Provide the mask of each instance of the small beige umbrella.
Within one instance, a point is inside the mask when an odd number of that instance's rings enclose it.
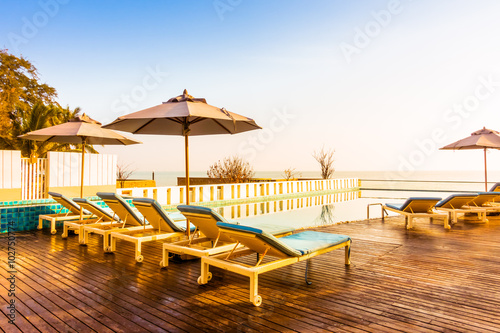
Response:
[[[485,191],[488,191],[487,180],[487,168],[486,149],[500,149],[500,133],[496,131],[488,129],[484,128],[475,132],[471,133],[471,136],[465,138],[450,144],[439,149],[444,150],[459,150],[480,149],[484,149],[484,160],[485,182]]]
[[[188,136],[223,134],[234,134],[262,128],[256,124],[253,119],[243,116],[209,105],[204,98],[195,98],[188,94],[185,89],[182,95],[173,98],[159,105],[119,117],[111,123],[102,127],[139,134],[180,135],[185,137],[185,161],[186,183],[186,203],[189,204],[189,149]],[[189,236],[189,222],[186,229]]]
[[[81,144],[82,160],[81,180],[80,193],[80,197],[83,197],[85,144],[93,145],[97,144],[102,145],[126,145],[142,143],[128,138],[111,130],[102,128],[100,123],[83,114],[82,116],[78,116],[68,122],[34,131],[33,131],[18,137],[25,139],[38,141],[77,144]]]

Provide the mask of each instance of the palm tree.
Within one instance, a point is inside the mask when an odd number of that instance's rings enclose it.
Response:
[[[63,108],[56,105],[46,105],[39,102],[34,104],[32,108],[25,110],[18,108],[13,112],[8,113],[12,124],[11,128],[6,134],[0,133],[0,149],[9,150],[20,150],[23,157],[35,158],[38,157],[45,157],[48,151],[81,151],[76,145],[47,142],[40,142],[21,139],[17,136],[36,130],[66,122],[78,115],[81,108],[75,108],[72,112],[69,107]],[[93,153],[97,153],[92,145],[86,145],[85,150]]]

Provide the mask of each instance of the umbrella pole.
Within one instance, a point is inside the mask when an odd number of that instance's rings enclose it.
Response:
[[[85,149],[86,138],[82,138],[82,149],[81,147],[82,153],[82,160],[81,179],[80,198],[83,198],[84,175],[84,171]],[[84,207],[80,206],[80,220],[84,219],[83,218],[83,208]]]
[[[485,189],[486,193],[488,191],[487,180],[487,161],[486,152],[486,148],[484,148],[484,158],[485,174]]]
[[[189,186],[190,188],[189,179],[189,151],[188,136],[187,134],[183,137],[185,137],[185,172],[186,192],[186,205],[189,205]],[[189,220],[186,220],[186,228],[188,239],[190,236]]]

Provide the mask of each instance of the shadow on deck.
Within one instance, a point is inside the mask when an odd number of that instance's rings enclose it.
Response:
[[[392,217],[383,222],[379,219],[322,227],[314,230],[350,235],[353,239],[351,268],[345,268],[343,249],[313,258],[309,277],[313,284],[309,286],[304,283],[305,261],[262,275],[258,286],[264,303],[257,309],[248,300],[248,279],[211,267],[214,277],[207,285],[199,286],[197,280],[200,270],[199,260],[170,264],[169,269],[159,269],[161,243],[147,243],[143,245],[144,263],[135,263],[132,244],[118,241],[118,251],[114,254],[103,254],[101,236],[91,236],[89,246],[79,246],[76,235],[64,240],[59,233],[53,237],[48,230],[16,233],[15,325],[7,323],[8,303],[12,298],[8,295],[7,236],[0,235],[1,262],[0,273],[0,331],[10,332],[55,331],[73,332],[206,331],[350,331],[355,332],[420,331],[456,331],[471,332],[500,331],[500,220],[480,225],[459,223],[447,232],[440,223],[416,219],[415,230],[405,231],[403,218]]]

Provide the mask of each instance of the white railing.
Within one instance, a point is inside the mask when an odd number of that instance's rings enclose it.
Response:
[[[346,190],[359,187],[358,178],[346,178],[344,179],[312,180],[294,181],[265,182],[249,183],[200,185],[190,186],[190,203],[208,202],[213,201],[228,200],[251,199],[269,196],[295,194],[310,192],[341,190]],[[185,186],[167,186],[165,187],[131,188],[123,188],[117,189],[117,193],[123,196],[142,197],[153,198],[163,205],[172,205],[183,204],[185,200]]]
[[[28,158],[21,158],[21,192],[22,200],[33,200],[46,198],[47,192],[47,183],[46,179],[47,175],[47,159],[38,158],[35,163],[30,163]]]

